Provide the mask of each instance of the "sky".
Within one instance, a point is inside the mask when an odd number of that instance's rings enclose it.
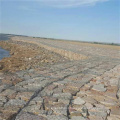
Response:
[[[40,37],[44,37],[62,39],[74,40],[87,41],[106,42],[113,43],[120,43],[120,11],[119,6],[120,8],[120,4],[119,0],[0,0],[0,33],[5,33],[23,35],[33,36]]]

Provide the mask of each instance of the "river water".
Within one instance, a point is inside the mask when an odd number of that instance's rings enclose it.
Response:
[[[9,51],[5,50],[1,48],[0,49],[0,60],[4,58],[5,57],[9,57],[10,53],[9,55]],[[4,41],[9,39],[9,35],[1,34],[0,35],[0,41]]]

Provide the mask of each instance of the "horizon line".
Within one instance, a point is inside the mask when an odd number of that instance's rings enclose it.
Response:
[[[33,36],[20,34],[16,34],[12,33],[13,34],[9,33],[0,33],[0,34],[11,35],[17,36],[30,37],[37,38],[48,39],[52,40],[50,39],[55,40],[63,40],[68,41],[81,42],[87,43],[98,44],[111,45],[119,45],[120,47],[120,43],[108,42],[104,42],[92,41],[80,40],[66,39],[55,38],[47,37]]]

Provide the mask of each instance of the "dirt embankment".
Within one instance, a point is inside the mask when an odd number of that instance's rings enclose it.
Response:
[[[4,48],[5,49],[10,51],[10,53],[11,57],[3,58],[0,62],[0,71],[9,72],[7,71],[14,72],[20,70],[25,70],[25,69],[41,67],[50,64],[48,65],[53,64],[54,64],[58,62],[62,62],[67,60],[63,57],[53,52],[51,52],[45,49],[34,44],[32,44],[24,42],[20,42],[9,40],[11,41],[0,41],[0,47]]]

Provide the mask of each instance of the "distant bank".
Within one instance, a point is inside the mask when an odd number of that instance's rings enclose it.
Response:
[[[97,44],[110,45],[120,46],[120,43],[109,43],[103,42],[89,41],[75,40],[61,39],[53,38],[39,37],[31,36],[23,35],[9,34],[0,33],[0,37],[2,37],[0,39],[7,40],[11,37],[15,36],[19,36],[28,37],[39,38],[47,40],[47,39],[50,40],[48,39],[53,40],[67,41],[78,42],[86,43]]]

